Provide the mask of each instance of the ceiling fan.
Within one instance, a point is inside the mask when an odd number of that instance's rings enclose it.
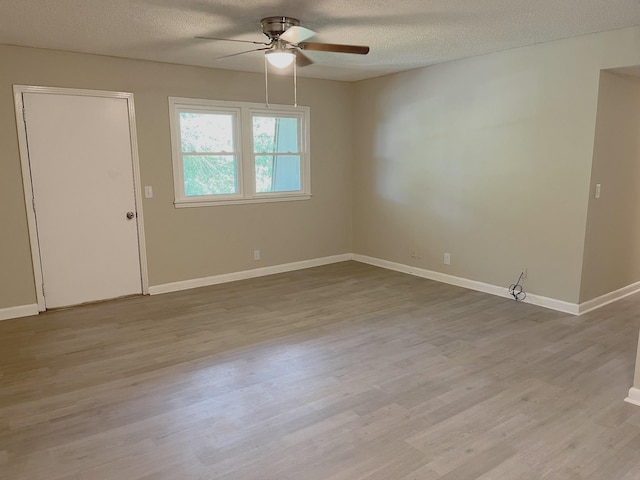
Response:
[[[270,64],[279,68],[285,68],[295,61],[297,66],[303,67],[315,63],[302,51],[318,51],[366,55],[369,51],[369,46],[362,46],[311,42],[305,41],[317,33],[301,25],[298,19],[284,16],[273,16],[261,19],[262,32],[270,41],[265,42],[198,36],[197,39],[231,41],[236,42],[249,43],[262,46],[262,47],[217,58],[222,59],[259,51],[265,51],[265,57]]]

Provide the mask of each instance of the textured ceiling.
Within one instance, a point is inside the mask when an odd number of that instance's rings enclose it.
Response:
[[[369,45],[372,51],[366,56],[312,52],[307,53],[318,63],[300,70],[302,76],[343,80],[356,80],[509,48],[640,24],[640,0],[311,0],[42,0],[1,0],[0,5],[0,43],[56,49],[228,69],[260,72],[264,69],[262,54],[253,53],[223,60],[215,58],[249,49],[251,45],[231,42],[195,40],[200,35],[264,41],[258,21],[265,16],[285,15],[300,19],[303,25],[319,33],[312,41]]]

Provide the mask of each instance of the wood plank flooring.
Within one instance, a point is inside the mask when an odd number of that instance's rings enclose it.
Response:
[[[640,318],[640,295],[634,295],[580,318],[353,262],[344,263],[160,296],[130,298],[46,313],[40,316],[0,322],[0,479],[93,480],[209,479],[278,480],[476,480],[551,479],[640,480],[640,408],[622,402],[632,381]]]

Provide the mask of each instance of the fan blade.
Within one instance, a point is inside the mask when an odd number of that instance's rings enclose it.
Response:
[[[296,59],[296,63],[298,67],[304,67],[310,65],[314,63],[310,58],[301,51],[297,49],[295,51]]]
[[[213,37],[197,36],[194,38],[198,39],[207,40],[226,41],[248,43],[259,45],[270,45],[270,43],[253,41],[241,40],[235,39],[219,38]]]
[[[224,56],[216,58],[216,60],[220,60],[245,54],[260,51],[266,50],[270,50],[271,48],[272,47],[268,47],[266,48],[262,48],[245,51]]]
[[[309,42],[303,42],[298,44],[298,47],[304,50],[316,51],[320,51],[342,53],[346,53],[364,55],[368,54],[370,50],[368,46],[343,45],[339,44],[333,44]]]
[[[289,43],[297,44],[316,35],[316,32],[301,26],[292,26],[285,31],[279,38]]]

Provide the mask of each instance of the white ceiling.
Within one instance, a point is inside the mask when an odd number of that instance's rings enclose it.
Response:
[[[254,53],[223,60],[215,60],[220,56],[246,50],[252,45],[232,42],[195,40],[197,35],[264,41],[259,22],[265,16],[285,15],[300,19],[301,24],[317,32],[312,41],[369,45],[372,51],[366,56],[317,52],[307,53],[318,63],[300,70],[302,76],[342,80],[357,80],[504,49],[640,24],[640,0],[298,0],[1,0],[0,5],[0,43],[56,49],[236,70],[261,72],[264,68],[262,54]]]

